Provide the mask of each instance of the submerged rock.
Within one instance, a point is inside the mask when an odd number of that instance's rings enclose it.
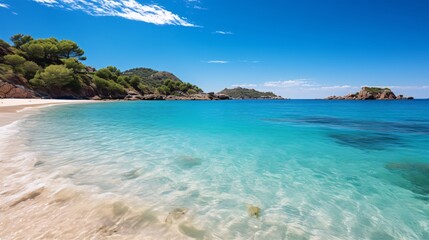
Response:
[[[410,190],[415,193],[423,195],[429,195],[429,163],[389,163],[385,167],[389,170],[402,176],[403,179],[407,180],[408,184],[403,182],[395,182],[395,184],[403,188]]]
[[[38,167],[44,164],[44,161],[39,160],[35,162],[34,167]]]
[[[262,210],[258,207],[253,205],[248,205],[247,208],[249,209],[247,209],[250,216],[253,217],[257,217],[257,219],[260,215],[260,211]]]
[[[429,174],[429,163],[388,163],[390,164],[386,164],[386,168],[392,170],[400,170],[417,171],[421,172],[425,174]]]
[[[186,168],[191,168],[196,166],[201,165],[202,161],[202,159],[197,157],[189,156],[182,156],[184,157],[180,157],[178,160],[180,166]]]
[[[130,209],[130,208],[123,203],[121,202],[115,202],[112,207],[112,210],[113,216],[118,217],[125,215]]]
[[[400,138],[395,135],[382,133],[360,132],[353,132],[349,133],[340,133],[330,134],[329,136],[336,142],[343,145],[349,146],[363,150],[383,150],[392,147],[403,145],[403,143]]]
[[[205,231],[203,230],[197,229],[196,227],[189,225],[181,224],[179,227],[179,231],[183,234],[194,239],[204,239],[205,233]]]
[[[137,168],[139,169],[135,169],[130,171],[123,174],[122,175],[122,179],[127,180],[129,180],[137,178],[141,175],[143,170],[142,168]]]
[[[186,208],[175,208],[174,210],[170,212],[165,220],[165,222],[169,224],[173,223],[174,220],[177,220],[183,217],[188,211],[188,209]]]
[[[10,207],[13,207],[23,202],[34,199],[40,195],[42,194],[45,189],[44,187],[40,187],[40,188],[33,190],[30,191],[25,193],[17,200],[10,205]]]

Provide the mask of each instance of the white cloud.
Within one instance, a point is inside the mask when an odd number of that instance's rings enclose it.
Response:
[[[147,5],[141,4],[135,0],[32,0],[35,2],[51,7],[65,8],[69,10],[79,10],[93,16],[111,16],[120,17],[131,20],[141,21],[158,25],[177,25],[189,27],[196,27],[194,24],[190,23],[185,19],[155,4]]]
[[[262,85],[265,87],[274,88],[290,88],[304,90],[309,90],[313,91],[318,90],[335,90],[348,89],[357,88],[357,87],[349,85],[338,85],[328,86],[319,84],[309,80],[310,79],[296,79],[294,80],[278,81],[266,82]]]
[[[350,89],[359,88],[355,86],[345,85],[335,85],[333,86],[323,86],[307,88],[307,90],[335,90],[346,89]]]
[[[209,9],[196,5],[192,8],[199,10],[207,10]]]
[[[224,35],[233,35],[233,33],[229,31],[216,31],[213,33],[217,34]]]
[[[419,86],[413,85],[415,86],[375,86],[378,87],[383,88],[387,88],[401,90],[418,90],[429,89],[429,86]],[[363,85],[362,87],[364,87]]]
[[[257,64],[255,63],[260,63],[260,61],[254,60],[242,60],[239,62],[244,63],[252,63]]]
[[[257,87],[257,84],[249,84],[245,83],[247,84],[235,84],[231,86],[234,87],[241,87],[246,88],[253,87]]]
[[[201,6],[199,5],[201,5],[201,1],[199,0],[184,0],[186,4],[187,7],[190,8],[196,9],[199,10],[206,10],[208,9]]]
[[[36,2],[40,3],[44,4],[42,3],[49,4],[53,4],[58,2],[55,0],[33,0]],[[68,2],[66,1],[68,0],[64,1],[64,2]]]
[[[316,86],[307,80],[309,79],[296,79],[294,80],[276,81],[266,82],[262,85],[265,87],[286,88],[295,87],[307,87]]]
[[[207,61],[207,63],[214,64],[225,64],[230,63],[228,61],[220,60],[209,60],[211,61]]]
[[[2,3],[0,3],[0,8],[9,8],[9,5]]]

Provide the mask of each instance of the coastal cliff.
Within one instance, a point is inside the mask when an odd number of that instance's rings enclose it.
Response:
[[[362,89],[358,92],[353,94],[349,94],[344,96],[330,96],[325,99],[330,100],[398,100],[415,99],[412,97],[406,97],[402,95],[395,95],[392,91],[392,90],[388,88],[368,87],[362,87]]]

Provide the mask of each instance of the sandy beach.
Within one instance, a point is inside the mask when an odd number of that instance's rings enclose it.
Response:
[[[72,104],[91,103],[98,102],[91,100],[69,100],[47,99],[0,99],[0,127],[7,125],[17,120],[21,119],[29,114],[26,110],[34,109],[56,105],[65,104]]]

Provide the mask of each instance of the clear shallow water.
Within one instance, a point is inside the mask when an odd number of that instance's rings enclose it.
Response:
[[[140,199],[157,214],[161,221],[175,208],[188,208],[187,216],[198,231],[193,236],[197,238],[217,239],[429,239],[429,101],[331,101],[294,100],[290,101],[235,101],[213,102],[180,101],[170,102],[125,102],[62,106],[43,109],[43,114],[35,115],[20,123],[22,137],[26,139],[27,151],[33,152],[38,158],[37,168],[48,173],[60,169],[67,169],[63,176],[78,186],[94,186],[99,193],[111,193]],[[248,217],[247,206],[251,204],[262,209],[260,218]]]

